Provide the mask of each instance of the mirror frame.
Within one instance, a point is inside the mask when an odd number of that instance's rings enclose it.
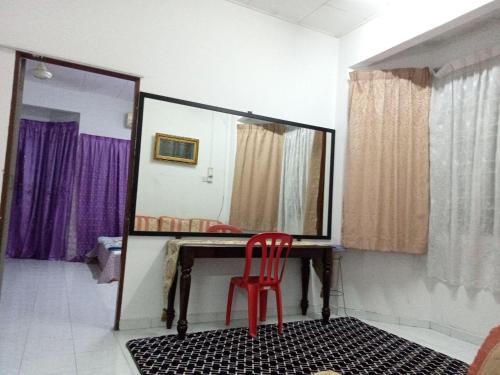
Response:
[[[134,172],[131,199],[131,208],[129,224],[129,235],[142,236],[160,236],[180,238],[183,237],[251,237],[255,233],[221,233],[187,232],[155,231],[139,231],[135,230],[135,223],[137,196],[140,157],[141,147],[143,115],[145,99],[152,99],[208,110],[265,121],[326,132],[331,134],[329,187],[328,194],[323,195],[328,198],[327,231],[326,235],[292,235],[294,239],[331,239],[332,229],[332,210],[333,188],[334,159],[335,145],[335,130],[264,116],[254,114],[250,111],[246,112],[233,110],[199,103],[144,92],[140,92],[138,112],[137,132],[134,156]]]

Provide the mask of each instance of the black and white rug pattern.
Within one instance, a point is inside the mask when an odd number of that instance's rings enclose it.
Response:
[[[469,366],[462,362],[364,323],[355,318],[343,317],[330,320],[329,324],[324,324],[319,320],[294,322],[285,324],[283,336],[277,334],[277,326],[273,324],[259,326],[258,337],[254,339],[248,337],[248,328],[237,328],[188,334],[184,340],[178,339],[176,335],[136,339],[128,342],[127,346],[142,375],[166,374],[312,374],[319,371],[332,370],[344,375],[379,374],[389,375],[414,374],[422,375],[431,374],[453,375],[466,374]]]

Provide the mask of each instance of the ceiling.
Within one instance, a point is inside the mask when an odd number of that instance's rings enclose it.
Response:
[[[134,82],[127,80],[85,71],[52,64],[46,64],[48,69],[53,75],[52,79],[48,80],[41,80],[34,77],[31,72],[39,62],[28,59],[26,63],[26,80],[43,84],[49,87],[66,89],[74,91],[86,92],[109,96],[115,98],[132,101],[134,97]]]
[[[352,31],[365,23],[374,17],[390,4],[391,0],[227,0],[234,3],[284,20],[317,31],[322,32],[335,37],[340,37]]]

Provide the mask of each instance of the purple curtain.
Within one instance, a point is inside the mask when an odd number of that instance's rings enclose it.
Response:
[[[81,134],[78,150],[78,163],[75,194],[76,194],[76,214],[77,260],[83,261],[87,253],[95,247],[99,236],[121,236],[123,231],[125,204],[127,188],[128,164],[129,159],[130,141],[126,140],[104,137],[85,134]]]
[[[9,234],[7,246],[7,253],[9,257],[18,258],[48,259],[57,260],[64,259],[66,246],[74,176],[74,169],[78,135],[78,124],[74,122],[58,123],[27,120],[22,119],[20,124],[15,177],[10,219]]]

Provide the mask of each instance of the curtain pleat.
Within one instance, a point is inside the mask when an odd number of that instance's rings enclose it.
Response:
[[[431,200],[429,240],[428,274],[454,285],[500,291],[500,57],[483,58],[485,53],[477,55],[477,61],[473,61],[473,57],[447,65],[433,83],[430,122]]]
[[[323,228],[323,223],[324,185],[324,180],[326,173],[324,160],[326,156],[325,143],[325,132],[319,131],[314,131],[314,135],[307,180],[306,195],[305,201],[303,231],[303,235],[318,235],[322,234]]]
[[[390,71],[359,71],[350,73],[350,100],[343,213],[342,241],[344,246],[358,249],[388,251],[421,254],[427,250],[429,195],[428,119],[430,94],[430,72],[426,69],[398,69]]]
[[[247,125],[239,124],[237,132],[237,146],[229,224],[239,227],[248,232],[277,231],[282,162],[283,154],[283,142],[284,127],[278,124],[256,125]]]
[[[311,159],[314,136],[315,131],[310,129],[293,127],[286,130],[284,134],[284,143],[283,162],[280,195],[280,202],[278,220],[278,227],[280,231],[292,234],[303,234],[307,196],[309,169],[311,165]]]
[[[78,150],[78,162],[75,194],[74,201],[74,219],[76,238],[76,257],[71,260],[85,260],[85,255],[97,245],[97,240],[99,236],[115,237],[123,234],[125,204],[127,188],[128,168],[130,145],[130,141],[126,140],[85,134],[81,134]]]
[[[77,122],[60,123],[35,121],[22,119],[20,125],[13,196],[11,211],[7,251],[8,257],[19,258],[28,258],[48,260],[59,260],[65,257],[74,174],[75,155],[77,147],[78,127]]]

